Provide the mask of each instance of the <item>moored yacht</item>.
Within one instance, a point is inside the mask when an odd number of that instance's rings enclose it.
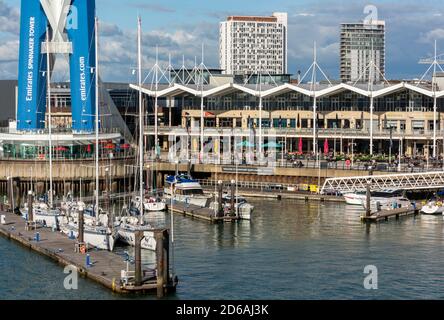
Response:
[[[173,198],[174,201],[185,203],[202,207],[209,207],[212,196],[205,194],[199,182],[190,176],[186,174],[179,174],[174,176],[167,176],[165,182],[165,187],[164,192],[165,198],[169,199]]]
[[[432,199],[426,204],[422,207],[421,212],[422,214],[431,215],[437,215],[444,214],[444,209],[443,200],[434,198],[435,199]]]

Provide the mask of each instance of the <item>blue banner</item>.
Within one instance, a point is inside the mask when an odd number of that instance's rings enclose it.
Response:
[[[47,24],[47,19],[39,0],[21,0],[20,40],[19,65],[18,88],[17,128],[24,131],[33,131],[45,127],[46,93],[46,55],[41,55],[41,47],[42,43],[45,39]]]
[[[73,131],[76,133],[86,133],[93,132],[95,127],[95,44],[95,33],[94,29],[95,19],[95,0],[73,0],[72,4],[76,9],[78,21],[75,28],[68,28],[67,33],[73,47],[73,52],[70,57],[71,92],[72,102],[72,111]]]

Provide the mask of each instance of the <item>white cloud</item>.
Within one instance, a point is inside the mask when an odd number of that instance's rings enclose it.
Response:
[[[428,32],[423,35],[422,42],[426,42],[428,43],[436,41],[434,40],[439,40],[444,39],[444,28],[438,28]]]

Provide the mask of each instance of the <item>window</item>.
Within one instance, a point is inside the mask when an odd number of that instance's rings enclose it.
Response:
[[[412,120],[412,130],[416,131],[417,130],[424,130],[425,126],[424,128],[424,121],[418,120]]]

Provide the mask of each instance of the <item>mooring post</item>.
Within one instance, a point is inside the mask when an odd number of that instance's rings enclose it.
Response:
[[[233,215],[237,215],[237,214],[235,206],[235,196],[236,198],[235,190],[236,184],[235,186],[236,181],[235,180],[231,180],[231,214]]]
[[[84,241],[84,209],[83,205],[79,205],[78,212],[78,239],[79,245],[83,245]]]
[[[370,209],[371,201],[371,197],[370,184],[367,184],[366,187],[366,211],[365,215],[366,217],[370,217],[371,215],[371,207]]]
[[[7,195],[9,204],[9,208],[10,212],[14,212],[14,208],[13,189],[13,181],[12,177],[7,177]]]
[[[223,217],[222,197],[223,191],[223,183],[220,179],[218,182],[218,200],[217,202],[218,206],[217,217]]]
[[[165,293],[165,287],[169,282],[169,231],[165,229],[166,230],[157,231],[155,232],[156,246],[157,273],[157,296],[160,298],[164,297]]]
[[[32,223],[34,222],[33,211],[33,193],[34,192],[30,191],[28,193],[27,203],[28,207],[28,215],[27,219],[28,223]]]
[[[141,251],[141,242],[143,238],[143,232],[141,231],[136,231],[135,234],[135,286],[141,286],[142,284],[142,270]]]

